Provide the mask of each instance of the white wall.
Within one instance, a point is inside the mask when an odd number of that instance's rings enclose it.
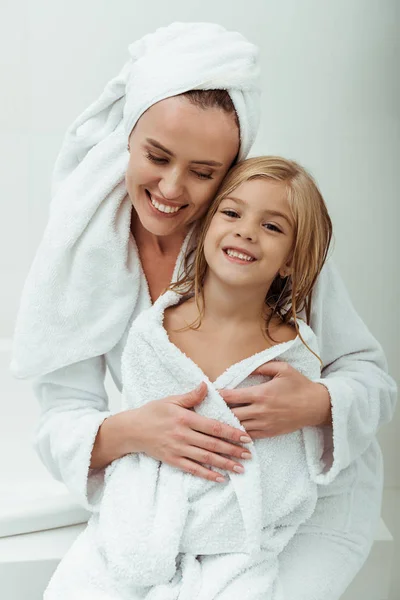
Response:
[[[396,186],[400,152],[400,81],[397,65],[400,59],[400,3],[396,0],[248,0],[242,3],[235,0],[172,0],[147,4],[131,1],[79,0],[22,0],[18,3],[3,0],[0,27],[0,78],[2,90],[0,97],[0,264],[1,282],[0,338],[11,336],[23,281],[46,222],[51,170],[66,127],[100,93],[107,81],[119,71],[126,58],[129,43],[157,27],[175,21],[217,21],[228,28],[239,30],[260,47],[263,73],[264,113],[259,135],[253,153],[277,153],[297,160],[310,169],[319,182],[334,221],[336,242],[335,257],[357,309],[385,348],[392,374],[399,380],[399,256],[399,206]],[[400,487],[400,471],[396,466],[396,433],[400,434],[399,410],[394,422],[380,434],[386,461],[386,485]]]

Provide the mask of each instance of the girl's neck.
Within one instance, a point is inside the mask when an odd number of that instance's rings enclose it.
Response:
[[[265,302],[266,289],[252,290],[248,288],[234,288],[225,285],[221,282],[207,277],[203,287],[204,307],[205,307],[204,316],[207,320],[212,321],[221,326],[228,324],[234,327],[241,325],[257,325],[263,322],[267,313]]]

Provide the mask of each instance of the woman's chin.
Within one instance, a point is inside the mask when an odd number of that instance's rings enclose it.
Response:
[[[137,207],[133,205],[134,210],[136,214],[136,218],[140,223],[142,228],[152,235],[163,237],[184,232],[187,228],[186,219],[182,219],[182,215],[165,216],[161,214],[151,213],[143,207]]]

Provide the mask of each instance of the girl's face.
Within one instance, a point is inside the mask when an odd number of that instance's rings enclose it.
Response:
[[[130,136],[130,158],[126,176],[126,187],[132,203],[143,227],[153,234],[159,236],[166,236],[186,232],[188,226],[205,213],[219,186],[236,156],[239,149],[239,132],[233,116],[218,108],[202,109],[193,105],[183,97],[173,97],[161,101],[150,107],[138,121]]]
[[[208,268],[208,274],[231,286],[248,286],[255,290],[260,288],[260,293],[266,295],[271,284],[278,273],[284,277],[290,273],[289,261],[294,239],[294,224],[284,183],[265,179],[254,179],[241,184],[227,197],[221,202],[217,211],[211,221],[204,243],[204,253]]]

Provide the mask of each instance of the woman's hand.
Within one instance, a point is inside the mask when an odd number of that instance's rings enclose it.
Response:
[[[247,388],[239,388],[231,390],[220,390],[219,392],[252,439],[266,438],[293,432],[306,426],[315,426],[330,425],[332,421],[330,398],[327,389],[321,384],[311,381],[287,363],[276,361],[272,361],[259,367],[253,374],[268,376],[273,379],[265,383]],[[234,408],[238,404],[245,405]]]
[[[252,440],[241,430],[212,419],[198,415],[192,408],[203,401],[207,393],[207,385],[203,382],[200,387],[189,393],[150,402],[140,407],[125,412],[125,422],[126,453],[135,452],[142,452],[156,459],[205,479],[215,481],[224,481],[220,473],[210,470],[205,465],[216,467],[221,469],[234,471],[235,467],[243,470],[241,463],[227,457],[244,458],[252,458],[248,449],[230,442],[239,444],[248,443]]]

